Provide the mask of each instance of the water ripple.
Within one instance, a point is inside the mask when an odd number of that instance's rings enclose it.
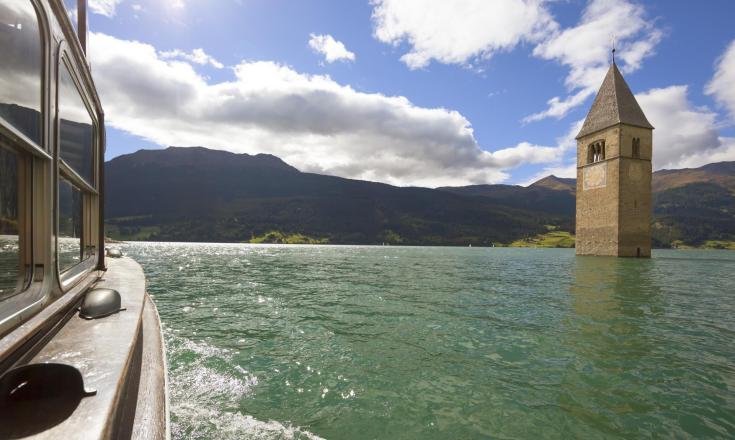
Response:
[[[292,246],[137,243],[125,245],[125,251],[143,264],[164,324],[170,365],[173,438],[341,439],[552,438],[735,437],[735,280],[735,252],[658,251],[650,260],[575,257],[570,250],[546,250]]]

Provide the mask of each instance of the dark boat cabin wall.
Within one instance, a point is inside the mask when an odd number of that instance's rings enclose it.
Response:
[[[0,5],[0,156],[0,337],[7,334],[31,317],[61,298],[77,285],[99,278],[96,269],[103,267],[100,205],[101,163],[104,157],[103,115],[82,47],[66,9],[73,3],[59,0],[1,0]],[[0,352],[0,368],[5,353]]]

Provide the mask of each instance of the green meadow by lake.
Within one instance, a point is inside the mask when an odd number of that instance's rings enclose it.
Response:
[[[573,249],[441,248],[128,243],[121,248],[143,265],[164,325],[168,353],[173,436],[178,439],[290,439],[294,438],[373,439],[607,438],[733,438],[735,432],[735,253],[724,251],[656,251],[652,260],[575,257]]]

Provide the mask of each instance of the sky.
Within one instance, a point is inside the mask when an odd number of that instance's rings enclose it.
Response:
[[[525,185],[547,175],[575,177],[575,137],[610,64],[613,41],[618,65],[654,127],[654,169],[695,167],[712,162],[735,159],[735,26],[735,2],[728,0],[667,0],[643,2],[616,0],[90,0],[90,63],[106,116],[108,136],[107,159],[139,150],[175,146],[203,146],[240,153],[276,155],[300,170],[407,186],[435,186],[501,183]]]

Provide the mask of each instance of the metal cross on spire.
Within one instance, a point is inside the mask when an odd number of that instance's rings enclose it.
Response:
[[[615,43],[616,45],[615,36],[613,36],[612,39],[612,63],[615,64],[615,58],[616,48]]]

